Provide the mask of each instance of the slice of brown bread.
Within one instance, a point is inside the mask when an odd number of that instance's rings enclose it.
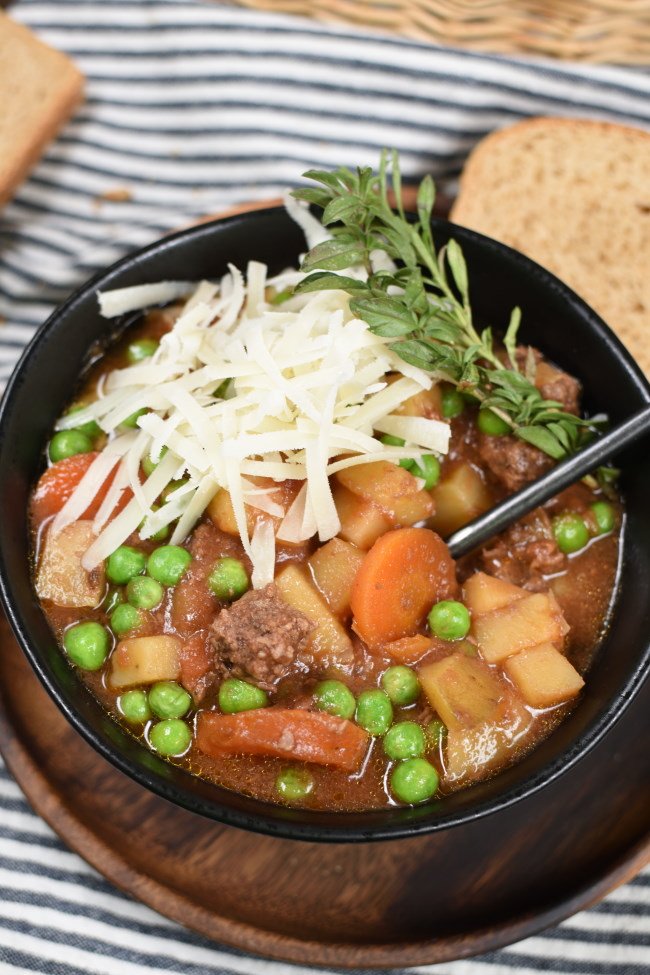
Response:
[[[6,203],[41,155],[45,147],[54,137],[82,98],[84,77],[67,56],[39,40],[32,32],[0,11],[0,207]]]
[[[650,376],[650,133],[621,125],[580,119],[534,118],[493,133],[482,140],[469,156],[461,177],[460,191],[449,219],[499,240],[523,252],[561,278],[602,316]]]

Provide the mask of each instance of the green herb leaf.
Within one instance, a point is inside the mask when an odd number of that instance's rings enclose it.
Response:
[[[320,185],[317,189],[299,189],[292,195],[324,209],[323,222],[331,228],[332,238],[316,246],[303,261],[303,271],[314,272],[296,289],[296,293],[340,287],[351,295],[351,307],[376,334],[398,339],[391,347],[402,359],[456,385],[460,392],[470,392],[477,401],[492,409],[512,423],[515,435],[557,459],[579,448],[582,430],[594,424],[563,411],[561,403],[544,399],[535,385],[536,359],[531,349],[523,357],[516,347],[521,315],[520,308],[514,308],[504,333],[503,348],[496,347],[491,323],[476,331],[469,296],[470,273],[459,243],[453,239],[436,251],[430,223],[436,189],[430,176],[424,177],[417,192],[417,218],[407,219],[402,200],[402,181],[396,152],[382,151],[378,175],[369,168],[314,171],[304,174]],[[393,263],[393,270],[373,266],[373,255],[382,250]],[[360,264],[368,274],[364,280],[335,273]],[[389,204],[389,171],[391,171],[396,213]]]

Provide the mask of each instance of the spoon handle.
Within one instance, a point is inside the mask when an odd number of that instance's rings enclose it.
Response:
[[[650,403],[604,435],[570,457],[560,462],[547,472],[450,535],[446,538],[452,557],[457,558],[477,547],[599,466],[609,458],[640,438],[650,431]]]

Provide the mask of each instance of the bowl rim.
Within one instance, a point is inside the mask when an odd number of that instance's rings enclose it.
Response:
[[[91,727],[66,694],[27,637],[24,617],[17,605],[5,560],[4,541],[0,538],[0,601],[16,638],[43,686],[73,727],[107,761],[148,790],[185,809],[224,824],[276,837],[321,842],[364,842],[406,838],[473,823],[540,791],[576,765],[614,726],[639,691],[649,672],[650,642],[639,655],[636,665],[609,707],[589,724],[570,746],[519,783],[504,788],[492,798],[456,812],[434,811],[438,802],[412,807],[399,807],[402,814],[400,821],[386,823],[387,810],[371,810],[353,813],[301,810],[240,795],[210,782],[206,791],[214,795],[213,800],[196,792],[189,792],[142,764],[134,762]],[[33,354],[75,307],[93,297],[101,287],[112,287],[122,273],[192,239],[210,238],[213,233],[240,224],[275,218],[287,211],[281,206],[246,211],[182,228],[128,254],[91,276],[48,316],[24,349],[10,377],[0,403],[0,457],[4,449],[7,421],[13,402],[23,384]],[[444,228],[466,240],[488,248],[549,287],[593,328],[623,362],[640,398],[650,404],[650,384],[619,339],[594,310],[557,277],[521,253],[479,233],[435,217],[431,219],[434,231]],[[627,531],[625,522],[621,533],[621,551],[625,551]],[[194,783],[204,781],[183,770],[183,775]],[[168,766],[168,762],[156,756],[153,765]],[[230,801],[225,805],[219,804],[219,793]],[[151,756],[145,745],[137,742],[138,747]],[[480,791],[480,784],[470,788],[475,794]]]

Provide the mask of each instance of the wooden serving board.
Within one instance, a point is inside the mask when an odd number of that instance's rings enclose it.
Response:
[[[595,902],[650,862],[650,753],[645,736],[650,698],[649,681],[605,740],[588,757],[552,785],[506,811],[442,834],[376,844],[313,844],[266,837],[215,824],[152,795],[108,764],[74,731],[44,691],[18,647],[4,618],[0,618],[0,752],[31,804],[67,844],[114,884],[155,910],[219,942],[268,957],[314,965],[363,968],[398,967],[442,962],[485,952],[530,935]]]

